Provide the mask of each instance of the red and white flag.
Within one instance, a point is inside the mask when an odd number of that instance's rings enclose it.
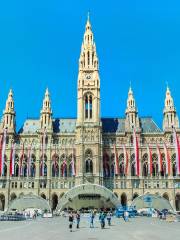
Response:
[[[171,164],[170,157],[166,144],[164,142],[164,151],[165,155],[166,167],[166,175],[170,175]]]
[[[8,129],[4,129],[2,140],[1,146],[1,150],[0,154],[1,152],[0,163],[1,161],[0,166],[1,167],[0,170],[1,176],[5,175],[4,174],[4,166],[5,158],[6,144],[7,130]]]
[[[31,162],[32,148],[32,144],[30,144],[28,148],[27,161],[27,176],[28,178],[31,174]]]
[[[123,147],[124,161],[124,171],[125,175],[128,175],[128,155],[125,144]]]
[[[176,163],[177,175],[180,175],[180,146],[179,139],[176,132],[175,128],[173,128],[173,133],[174,141],[176,156]]]
[[[139,147],[138,140],[136,134],[135,128],[134,127],[133,134],[133,143],[134,147],[135,161],[135,167],[136,175],[139,176],[140,174],[140,169],[139,154]]]
[[[72,163],[71,161],[72,169],[72,176],[75,176],[76,174],[75,167],[75,163],[74,154],[75,156],[74,152],[74,148],[73,147],[72,158]]]
[[[44,157],[45,158],[46,144],[46,135],[45,128],[43,133],[42,140],[42,152],[41,167],[41,176],[44,176],[44,159],[45,161]]]
[[[114,171],[115,175],[117,175],[119,174],[119,168],[118,159],[118,155],[115,144],[114,146],[114,156],[115,160],[114,158],[115,168],[115,173]]]
[[[1,172],[2,158],[2,153],[3,139],[3,135],[1,136],[0,145],[0,175],[1,177]]]
[[[157,144],[157,148],[158,162],[158,171],[159,173],[162,172],[162,157],[160,149],[158,145]]]
[[[23,174],[22,168],[24,157],[24,142],[23,144],[22,153],[21,154],[19,166],[19,176],[22,176]]]
[[[14,175],[14,171],[15,157],[15,152],[16,144],[14,144],[16,143],[12,144],[11,148],[10,159],[10,176],[13,176]]]
[[[149,146],[147,147],[148,157],[148,174],[151,175],[152,173],[152,152]]]

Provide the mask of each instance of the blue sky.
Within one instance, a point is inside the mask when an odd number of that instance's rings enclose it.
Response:
[[[42,101],[46,86],[50,90],[54,117],[76,117],[77,105],[76,97],[77,91],[78,60],[88,11],[90,11],[90,17],[95,38],[100,65],[101,91],[101,112],[103,117],[115,117],[124,116],[128,89],[131,81],[140,116],[152,116],[161,128],[162,123],[164,100],[167,80],[168,81],[175,103],[177,110],[180,116],[180,103],[179,99],[180,83],[180,5],[179,1],[155,1],[115,0],[107,1],[89,0],[59,0],[19,1],[8,0],[0,2],[0,108],[1,116],[5,105],[5,101],[10,87],[13,87],[18,128],[27,117],[39,117]]]

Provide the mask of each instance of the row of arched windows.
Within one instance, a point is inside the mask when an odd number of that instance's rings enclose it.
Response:
[[[114,177],[114,170],[115,166],[114,158],[114,154],[112,154],[110,158],[108,154],[105,154],[103,157],[103,169],[104,177]],[[156,153],[153,153],[152,156],[152,176],[165,176],[166,174],[166,162],[164,152],[162,155],[162,170],[159,174],[158,157]],[[145,153],[142,158],[142,162],[141,160],[142,166],[142,176],[148,177],[148,155],[149,154]],[[120,176],[124,176],[126,175],[125,168],[124,158],[124,154],[123,153],[119,155],[118,164],[119,162],[119,172]],[[128,172],[131,176],[135,176],[135,156],[133,153],[128,161],[129,168],[130,168]],[[171,167],[173,176],[176,176],[176,154],[174,153],[171,158]]]

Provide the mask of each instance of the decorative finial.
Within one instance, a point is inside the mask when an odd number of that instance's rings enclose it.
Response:
[[[88,21],[90,21],[90,11],[88,11],[87,18]]]

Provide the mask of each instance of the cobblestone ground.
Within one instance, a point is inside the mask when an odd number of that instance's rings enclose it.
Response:
[[[94,229],[90,229],[89,226],[88,218],[82,216],[81,220],[80,229],[76,229],[74,224],[73,232],[69,232],[68,225],[68,218],[56,217],[52,219],[41,219],[32,220],[21,222],[0,222],[0,239],[11,240],[52,240],[69,240],[67,239],[76,240],[114,240],[118,239],[145,240],[157,240],[161,239],[166,240],[180,240],[180,222],[170,223],[156,219],[150,218],[139,218],[131,219],[130,222],[125,223],[122,219],[113,218],[111,227],[106,226],[106,228],[102,230],[98,221],[96,220]]]

